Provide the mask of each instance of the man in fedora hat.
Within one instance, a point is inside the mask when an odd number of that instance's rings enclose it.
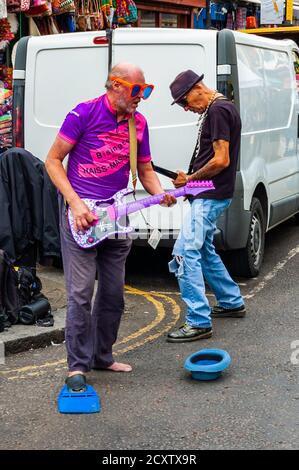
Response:
[[[203,82],[204,75],[199,75],[190,69],[179,74],[171,84],[170,88],[174,104],[181,106],[184,110],[197,113],[201,116],[197,143],[190,164],[188,173],[179,170],[178,176],[173,182],[175,187],[180,187],[193,180],[213,180],[215,188],[190,199],[191,208],[187,215],[173,250],[173,259],[169,264],[169,270],[177,275],[182,298],[186,304],[187,310],[185,323],[179,329],[168,334],[167,341],[172,342],[183,342],[212,337],[211,317],[243,317],[245,313],[245,306],[238,286],[231,278],[215,249],[213,239],[217,219],[230,204],[233,196],[241,134],[241,122],[238,112],[233,103],[215,90],[208,88]],[[216,296],[217,304],[211,311],[205,292],[205,283],[204,278]]]

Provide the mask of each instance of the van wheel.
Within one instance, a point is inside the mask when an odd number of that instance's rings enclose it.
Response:
[[[294,217],[295,222],[298,226],[299,224],[299,213],[296,213]]]
[[[247,244],[245,248],[231,252],[231,256],[233,257],[232,264],[232,270],[234,274],[245,277],[256,277],[259,273],[262,263],[264,254],[265,234],[265,216],[259,199],[253,197],[251,205],[251,212],[250,227]]]

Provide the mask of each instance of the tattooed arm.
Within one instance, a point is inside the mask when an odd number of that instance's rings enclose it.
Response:
[[[229,151],[229,142],[224,140],[217,140],[213,142],[214,155],[212,159],[207,162],[204,166],[192,174],[188,175],[180,170],[178,173],[178,177],[172,182],[176,188],[186,185],[189,181],[196,180],[205,180],[213,178],[216,175],[229,166],[230,162]]]

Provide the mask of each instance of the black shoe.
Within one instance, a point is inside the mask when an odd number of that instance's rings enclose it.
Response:
[[[69,390],[75,392],[84,392],[86,389],[86,379],[85,375],[81,374],[76,374],[72,376],[66,378],[65,382]]]
[[[243,304],[242,306],[235,308],[231,309],[227,309],[217,305],[212,308],[211,316],[215,318],[216,317],[220,318],[223,317],[228,317],[237,318],[244,317],[246,313],[245,305]]]
[[[210,338],[212,335],[212,327],[202,328],[192,327],[186,323],[177,330],[167,335],[167,342],[187,342],[194,341],[200,339]]]

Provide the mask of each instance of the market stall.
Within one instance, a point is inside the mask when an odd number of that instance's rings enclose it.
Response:
[[[58,34],[91,31],[120,27],[127,27],[136,23],[138,18],[136,5],[133,0],[0,0],[0,153],[11,147],[12,143],[12,78],[13,48],[16,42],[25,35],[41,35]]]

